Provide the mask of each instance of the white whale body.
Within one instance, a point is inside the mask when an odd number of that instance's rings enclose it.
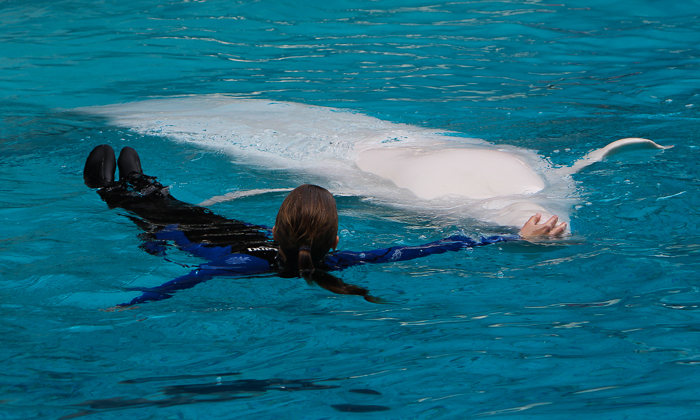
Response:
[[[564,221],[569,221],[569,213],[578,199],[576,184],[571,178],[572,174],[607,157],[630,150],[667,148],[647,139],[633,138],[622,139],[591,152],[568,167],[556,167],[534,151],[509,145],[496,145],[482,140],[456,136],[452,133],[393,123],[345,110],[291,103],[207,95],[152,100],[123,104],[83,108],[78,111],[105,117],[112,123],[145,135],[155,135],[220,151],[257,165],[309,174],[325,179],[333,193],[368,197],[378,202],[439,213],[457,219],[468,217],[499,225],[520,227],[533,213],[540,212],[545,217],[555,213]],[[208,204],[224,201],[227,197],[213,197]],[[251,195],[234,191],[230,197]]]

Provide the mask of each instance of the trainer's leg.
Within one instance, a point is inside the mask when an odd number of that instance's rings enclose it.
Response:
[[[108,145],[104,144],[94,148],[89,155],[86,161],[84,171],[84,181],[87,186],[91,188],[95,188],[104,187],[113,184],[116,165],[114,150]]]
[[[130,174],[135,173],[143,173],[139,156],[137,152],[132,148],[127,146],[122,149],[120,153],[118,161],[119,175],[120,180],[127,178]]]

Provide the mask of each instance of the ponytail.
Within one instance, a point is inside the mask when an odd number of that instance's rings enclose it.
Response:
[[[310,246],[300,246],[298,254],[298,265],[300,276],[308,281],[308,277],[312,275],[315,270]]]
[[[325,271],[316,269],[314,270],[305,272],[303,276],[306,281],[310,284],[314,283],[323,288],[335,294],[352,295],[361,296],[368,302],[381,304],[387,302],[379,298],[371,295],[368,289],[344,282],[339,278]]]

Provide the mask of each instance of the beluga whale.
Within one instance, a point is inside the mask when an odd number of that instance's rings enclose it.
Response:
[[[501,226],[521,227],[533,213],[541,213],[544,220],[555,213],[561,221],[570,222],[570,212],[579,201],[578,186],[571,176],[584,168],[608,157],[629,151],[666,149],[673,146],[663,146],[645,138],[624,138],[592,151],[568,166],[556,166],[536,151],[511,145],[500,145],[450,132],[385,121],[350,110],[288,102],[239,98],[222,95],[195,95],[82,108],[77,111],[106,118],[111,123],[143,135],[161,136],[170,140],[224,152],[240,161],[276,170],[295,171],[325,180],[329,189],[335,194],[359,196],[382,204],[437,213],[458,219],[466,217]],[[225,196],[213,197],[201,204],[209,205],[234,198],[284,189],[257,189],[246,191],[233,191]]]

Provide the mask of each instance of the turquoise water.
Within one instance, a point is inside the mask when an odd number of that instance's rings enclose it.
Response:
[[[620,1],[545,3],[537,1],[478,2],[374,1],[290,2],[254,1],[122,1],[5,1],[0,3],[0,180],[0,217],[3,233],[0,248],[0,418],[12,418],[270,418],[552,418],[596,419],[697,418],[700,355],[698,202],[700,7],[699,2]],[[595,164],[574,176],[582,200],[571,212],[573,236],[554,244],[516,243],[402,263],[369,266],[341,273],[343,280],[364,286],[391,304],[373,305],[359,298],[333,295],[299,280],[270,277],[215,279],[163,301],[124,311],[106,310],[134,296],[126,288],[156,285],[188,272],[196,258],[172,251],[167,260],[141,252],[137,228],[119,210],[110,210],[82,182],[83,159],[96,143],[137,147],[148,171],[172,186],[176,197],[195,203],[236,189],[285,188],[310,180],[307,174],[251,164],[216,150],[140,133],[74,109],[157,98],[212,94],[342,108],[397,123],[453,132],[539,151],[556,165],[566,165],[591,150],[623,137],[645,137],[675,148],[655,153],[635,153]],[[359,195],[338,197],[342,248],[356,250],[439,239],[461,227],[469,232],[487,228],[478,222],[456,225],[430,212],[382,205]],[[271,224],[285,193],[270,193],[216,205],[215,211],[254,223]]]

